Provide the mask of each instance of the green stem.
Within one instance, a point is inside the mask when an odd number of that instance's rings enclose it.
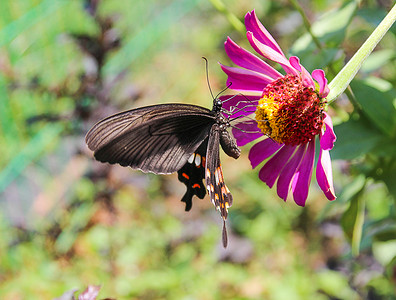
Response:
[[[311,25],[304,11],[300,5],[297,0],[290,0],[291,3],[294,7],[299,13],[303,20],[304,25],[306,29],[310,35],[313,41],[318,49],[322,50],[322,46],[319,40],[313,32],[312,33]]]
[[[226,5],[220,0],[209,0],[216,9],[223,14],[224,14],[232,26],[239,32],[243,34],[245,34],[245,29],[244,25],[233,13],[228,10]]]
[[[330,92],[327,98],[328,103],[330,103],[337,99],[345,90],[358,71],[365,60],[370,54],[396,20],[396,5],[394,5],[392,9],[355,54],[343,68],[329,84]]]
[[[363,196],[362,195],[358,195],[357,204],[357,213],[353,230],[351,246],[351,251],[353,256],[358,256],[360,251],[360,247],[361,241],[364,222],[365,216],[365,201]]]

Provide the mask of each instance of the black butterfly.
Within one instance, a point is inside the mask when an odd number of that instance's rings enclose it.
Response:
[[[232,204],[232,196],[224,182],[219,153],[219,143],[226,154],[236,159],[240,154],[240,150],[227,130],[230,126],[228,119],[222,115],[222,102],[216,98],[213,103],[212,110],[199,106],[184,104],[162,104],[138,108],[116,114],[97,123],[86,135],[86,142],[98,161],[127,166],[147,172],[158,174],[167,174],[178,171],[178,179],[186,185],[187,190],[182,200],[186,205],[186,211],[191,210],[193,194],[203,199],[207,189],[212,202],[220,212],[223,219],[223,246],[227,247],[227,236],[225,224],[229,208]],[[202,181],[205,177],[206,183],[206,190]]]

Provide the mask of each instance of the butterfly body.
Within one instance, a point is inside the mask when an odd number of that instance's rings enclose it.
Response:
[[[182,201],[186,203],[186,210],[191,209],[193,194],[203,199],[207,190],[212,202],[220,212],[225,223],[227,216],[227,209],[232,203],[232,196],[224,182],[220,163],[219,148],[219,143],[227,155],[235,158],[239,158],[240,150],[227,130],[230,126],[228,119],[222,115],[222,102],[215,98],[212,110],[199,106],[187,104],[162,104],[138,108],[116,114],[99,122],[87,133],[86,140],[87,145],[94,153],[95,158],[101,162],[116,163],[146,172],[151,172],[157,174],[166,174],[178,172],[178,179],[186,185],[187,189]],[[227,240],[224,226],[223,233],[223,243],[226,247]],[[206,187],[201,183],[205,177]]]

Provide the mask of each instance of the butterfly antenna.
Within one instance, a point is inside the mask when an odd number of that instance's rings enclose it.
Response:
[[[227,86],[216,95],[216,99],[217,99],[219,95],[223,93],[228,89],[229,89],[232,84],[231,81]]]
[[[211,95],[213,100],[214,100],[218,97],[215,98],[213,95],[213,94],[210,84],[209,80],[208,67],[208,59],[207,61],[206,57],[202,57],[203,60],[204,58],[205,62],[206,74],[207,84]]]

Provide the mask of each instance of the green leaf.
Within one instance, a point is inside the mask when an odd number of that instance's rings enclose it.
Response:
[[[352,81],[351,86],[357,100],[361,106],[364,113],[373,124],[377,128],[388,136],[393,136],[396,131],[396,110],[392,102],[396,100],[396,92],[392,87],[390,83],[378,78],[369,78],[365,80],[356,80]]]
[[[350,288],[347,277],[339,272],[328,270],[322,271],[317,274],[318,285],[321,290],[328,295],[332,296],[339,299],[357,299],[358,296],[354,290]]]
[[[4,28],[0,30],[0,46],[4,44],[14,71],[22,80],[34,78],[44,85],[53,87],[63,83],[68,79],[68,86],[72,86],[72,80],[77,77],[73,74],[81,74],[84,70],[83,57],[75,41],[71,38],[69,34],[83,34],[92,35],[99,32],[98,27],[94,22],[92,18],[88,16],[81,1],[45,0],[35,6],[22,6],[20,0],[16,0],[6,11],[4,15],[8,14],[8,22]],[[16,13],[12,11],[12,5],[16,7]]]
[[[36,135],[32,137],[28,144],[18,153],[15,156],[6,166],[0,173],[0,193],[18,176],[22,173],[27,166],[40,156],[45,149],[52,143],[56,140],[63,128],[63,127],[57,124],[51,124],[42,128]]]
[[[396,240],[396,224],[394,224],[393,227],[389,228],[386,228],[381,231],[377,232],[375,235],[375,240],[385,242],[391,240]]]
[[[132,36],[129,40],[125,41],[125,45],[113,56],[108,60],[104,66],[104,75],[113,75],[123,71],[135,60],[141,56],[145,55],[148,48],[153,44],[167,36],[163,34],[173,25],[178,25],[177,21],[194,8],[197,4],[197,0],[188,1],[186,0],[176,0],[158,14],[158,16],[149,22],[143,29]]]
[[[330,219],[338,216],[342,214],[349,208],[351,199],[358,193],[360,192],[366,183],[365,175],[361,174],[353,178],[353,180],[344,186],[337,198],[337,201],[327,202],[325,210],[324,208],[316,219],[320,222],[326,219]]]
[[[61,8],[68,1],[44,0],[39,4],[30,8],[27,12],[13,21],[8,24],[0,30],[0,46],[2,46],[9,43],[19,35],[34,25],[41,20],[46,20],[46,17],[50,15],[55,11]],[[8,6],[11,4],[1,1],[5,6],[1,5],[0,7],[1,13],[9,16],[10,12]]]
[[[395,200],[396,200],[396,187],[395,183],[396,173],[396,162],[394,149],[396,149],[396,143],[394,140],[393,142],[393,157],[389,156],[388,158],[382,166],[380,166],[380,171],[383,171],[379,174],[376,174],[375,179],[380,180],[382,180],[386,185],[390,194],[392,194]]]
[[[359,196],[361,192],[364,188],[364,186],[351,198],[349,207],[342,216],[340,222],[341,225],[347,237],[348,237],[351,241],[353,237],[354,227],[356,222],[358,211],[359,206],[358,204],[359,200]]]
[[[382,50],[376,51],[371,54],[363,64],[361,68],[361,71],[368,73],[374,72],[375,71],[381,68],[391,61],[393,59],[396,57],[396,53],[394,49],[384,49]]]
[[[391,262],[394,257],[396,257],[396,240],[391,240],[393,241],[381,242],[377,242],[373,244],[373,251],[374,255],[379,262],[384,266]]]
[[[373,26],[375,27],[378,26],[387,13],[383,7],[378,8],[378,7],[369,6],[371,7],[362,7],[362,8],[358,10],[357,15],[358,16],[362,18]]]
[[[313,24],[312,29],[313,33],[323,42],[324,42],[328,45],[338,46],[343,40],[345,36],[345,32],[347,27],[351,21],[354,15],[359,1],[351,1],[345,3],[341,8],[331,11],[323,15],[318,21]]]
[[[373,128],[366,122],[362,119],[356,120],[350,119],[350,120],[334,127],[337,138],[334,149],[331,152],[332,158],[335,159],[345,159],[345,160],[357,158],[366,154],[378,145],[380,144],[384,137],[379,131]]]
[[[15,141],[18,135],[18,128],[16,123],[12,112],[12,108],[10,104],[10,98],[8,94],[7,87],[7,82],[0,73],[0,139],[1,145],[7,145],[7,148],[13,147],[11,141]],[[2,159],[7,159],[7,155],[3,149],[2,155]],[[0,159],[0,166],[2,166],[2,163]]]
[[[363,63],[371,53],[389,29],[394,23],[396,19],[396,4],[382,21],[375,29],[369,37],[357,51],[344,67],[335,77],[329,84],[330,92],[327,97],[328,103],[330,103],[336,99],[343,93],[358,71]]]
[[[28,47],[35,46],[36,50],[57,42],[53,40],[61,33],[88,33],[93,34],[98,32],[97,26],[92,19],[87,17],[83,4],[79,1],[49,0],[45,0],[36,6],[24,7],[16,0],[17,14],[13,13],[10,8],[5,7],[4,15],[11,19],[0,31],[0,46],[13,43],[12,48],[19,47],[22,53],[28,51]]]
[[[83,203],[78,208],[71,212],[69,216],[69,222],[65,228],[63,228],[61,233],[57,239],[55,243],[55,249],[61,253],[65,253],[70,250],[74,243],[78,235],[79,230],[83,229],[87,224],[96,210],[96,207],[89,203]]]
[[[323,15],[319,20],[312,25],[312,33],[318,38],[320,42],[326,45],[326,48],[332,48],[337,49],[340,44],[344,40],[346,29],[355,13],[358,1],[352,1],[347,3],[341,7]],[[297,40],[292,47],[291,51],[294,55],[305,56],[304,53],[307,54],[311,53],[317,48],[308,32]]]
[[[319,51],[315,51],[314,49],[310,50],[304,49],[307,51],[296,52],[292,52],[291,55],[293,55],[298,56],[301,60],[302,63],[307,70],[321,69],[325,69],[336,57],[340,52],[338,48],[327,48]]]
[[[350,206],[344,214],[341,219],[341,225],[349,239],[351,239],[351,251],[354,256],[360,255],[359,254],[362,240],[363,230],[365,215],[365,202],[364,197],[361,196],[364,191],[364,186],[356,196],[352,198]]]

